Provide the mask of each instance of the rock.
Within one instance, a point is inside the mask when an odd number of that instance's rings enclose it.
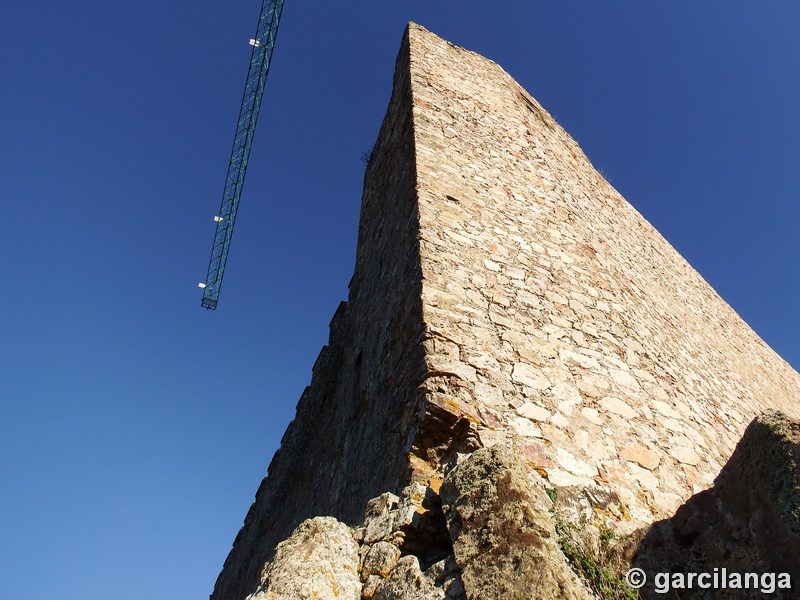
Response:
[[[515,417],[509,421],[511,425],[520,436],[527,437],[541,437],[542,435],[541,429],[536,426],[528,419],[524,417]]]
[[[418,559],[412,554],[401,558],[389,576],[378,588],[372,600],[445,600],[445,591],[436,587],[435,582],[421,571]]]
[[[651,471],[658,467],[660,460],[659,455],[644,446],[640,444],[631,444],[624,449],[620,454],[621,457],[632,462],[634,462]]]
[[[364,528],[363,540],[368,543],[371,543],[388,537],[392,532],[396,513],[391,511],[397,508],[399,501],[398,496],[387,492],[376,498],[370,500],[367,506]]]
[[[673,446],[668,450],[669,454],[682,463],[695,466],[701,463],[701,459],[692,448],[685,446]]]
[[[625,371],[619,370],[611,370],[611,376],[617,385],[627,391],[631,391],[635,392],[641,389],[639,384],[635,378]]]
[[[600,400],[600,405],[607,411],[621,416],[627,419],[633,419],[639,414],[625,402],[617,398],[608,396],[610,397],[605,397]]]
[[[379,541],[371,547],[364,558],[361,570],[362,576],[362,580],[373,575],[378,575],[385,578],[395,566],[400,558],[401,553],[398,547],[390,543],[383,541]]]
[[[550,418],[551,414],[548,410],[531,402],[526,402],[516,409],[517,413],[522,416],[535,421],[546,421]]]
[[[526,440],[524,444],[525,459],[534,467],[552,467],[553,463],[547,456],[543,446],[538,442]]]
[[[588,396],[596,398],[603,397],[610,388],[610,384],[602,377],[592,373],[585,375],[576,383],[579,390]]]
[[[331,517],[317,517],[305,521],[299,525],[288,539],[278,545],[274,559],[265,569],[261,587],[256,594],[248,596],[248,600],[360,600],[362,587],[358,574],[359,565],[358,548],[348,527]]]
[[[370,575],[364,583],[362,590],[362,600],[371,600],[374,596],[378,589],[384,581],[383,577],[376,575]]]
[[[504,445],[478,450],[464,460],[447,475],[440,491],[454,550],[455,559],[461,572],[461,578],[468,598],[484,600],[507,600],[512,598],[587,599],[592,597],[568,566],[555,538],[555,525],[549,510],[551,504],[544,492],[531,484],[519,459]]]
[[[567,471],[579,477],[594,477],[598,475],[597,468],[578,459],[570,452],[559,447],[556,452],[555,461],[563,468]]]
[[[590,422],[599,426],[603,425],[604,421],[603,417],[599,413],[596,409],[585,407],[581,409],[581,411],[583,416]]]
[[[454,556],[451,555],[446,558],[434,564],[424,573],[445,591],[445,600],[467,600],[466,594]]]
[[[519,362],[514,365],[512,375],[512,379],[516,382],[520,383],[525,386],[538,390],[544,390],[550,386],[550,382],[543,376],[539,370],[526,363]]]

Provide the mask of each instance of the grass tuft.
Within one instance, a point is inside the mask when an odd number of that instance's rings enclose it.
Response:
[[[572,567],[590,588],[603,600],[639,600],[640,596],[637,590],[628,586],[618,565],[609,565],[607,555],[612,541],[617,538],[613,530],[605,526],[600,527],[599,541],[595,542],[586,530],[588,523],[582,522],[580,527],[564,521],[554,507],[551,511],[555,521],[559,546]],[[558,498],[557,488],[544,488],[554,505]]]

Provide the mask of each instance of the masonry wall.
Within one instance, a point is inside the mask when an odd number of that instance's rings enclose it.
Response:
[[[397,489],[411,478],[438,490],[443,465],[456,454],[502,442],[524,456],[531,476],[550,486],[598,489],[619,498],[625,509],[612,516],[621,534],[669,515],[692,494],[709,487],[753,416],[769,406],[797,416],[800,375],[775,354],[682,258],[594,169],[575,142],[529,94],[496,64],[410,24],[397,59],[394,92],[366,173],[355,271],[348,300],[333,317],[329,345],[320,353],[313,375],[218,580],[212,600],[240,600],[256,589],[265,560],[302,519],[322,514],[357,523],[368,499]]]
[[[455,403],[478,424],[483,444],[520,442],[530,464],[552,485],[602,485],[617,491],[632,513],[628,528],[671,513],[688,496],[709,486],[753,417],[768,406],[797,415],[800,398],[800,375],[770,349],[646,220],[599,175],[577,145],[551,116],[497,64],[412,26],[412,83],[417,161],[427,360],[449,375],[426,381],[429,394]]]

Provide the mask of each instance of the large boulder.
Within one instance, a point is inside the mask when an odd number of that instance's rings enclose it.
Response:
[[[256,593],[248,596],[248,600],[361,600],[361,582],[359,578],[359,548],[353,538],[350,528],[331,517],[317,517],[305,521],[298,526],[288,539],[278,545],[273,561],[264,568],[261,587]]]
[[[448,474],[440,491],[449,531],[452,538],[455,558],[467,596],[471,600],[499,600],[539,598],[554,600],[587,600],[593,597],[570,568],[557,542],[555,523],[550,510],[552,503],[542,490],[532,485],[520,461],[510,449],[500,444],[473,452]]]

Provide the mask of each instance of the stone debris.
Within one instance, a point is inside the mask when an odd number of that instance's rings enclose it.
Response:
[[[362,579],[372,576],[387,577],[400,559],[401,553],[397,546],[388,542],[381,540],[370,547],[363,559],[361,571]]]
[[[331,517],[317,517],[303,522],[286,541],[278,545],[274,560],[264,567],[261,588],[247,600],[382,600],[466,600],[438,495],[431,488],[413,483],[398,495],[385,493],[369,502],[361,526],[350,528]]]
[[[385,580],[378,585],[372,599],[377,600],[410,600],[414,599],[425,600],[443,600],[446,596],[444,590],[436,586],[435,580],[422,572],[417,556],[408,555],[401,558]]]
[[[303,522],[285,542],[279,544],[274,560],[265,566],[261,588],[247,600],[348,600],[504,600],[515,597],[581,600],[594,598],[570,568],[558,546],[549,498],[529,480],[522,463],[508,447],[500,445],[474,452],[451,469],[440,488],[441,497],[432,488],[414,483],[397,495],[386,492],[368,503],[363,523],[352,529],[330,517],[319,517]]]

